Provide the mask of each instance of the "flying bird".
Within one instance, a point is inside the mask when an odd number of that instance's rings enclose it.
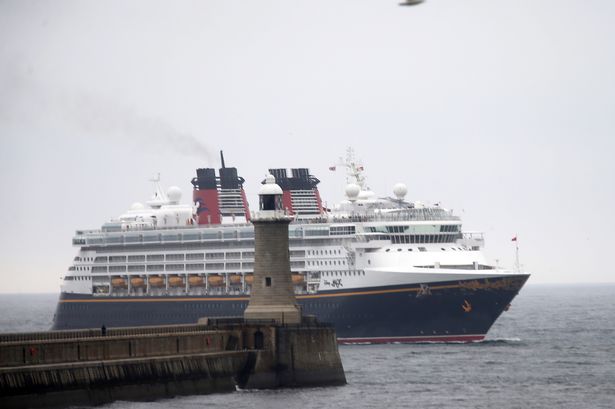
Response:
[[[423,2],[425,0],[404,0],[404,2],[398,4],[401,6],[412,6],[417,5]]]

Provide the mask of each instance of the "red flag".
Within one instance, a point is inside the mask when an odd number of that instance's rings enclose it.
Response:
[[[516,243],[517,239],[517,236],[514,236],[511,241],[515,241]]]

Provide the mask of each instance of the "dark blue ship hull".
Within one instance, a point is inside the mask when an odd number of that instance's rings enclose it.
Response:
[[[519,274],[513,276],[476,280],[466,280],[425,285],[410,285],[329,291],[311,295],[296,296],[304,314],[315,315],[320,321],[334,324],[339,342],[345,343],[432,342],[464,342],[481,340],[495,321],[508,307],[530,275]],[[161,325],[195,323],[201,317],[241,316],[248,303],[248,296],[170,296],[158,297],[148,296],[114,297],[63,293],[60,298],[54,319],[54,330],[89,328]]]

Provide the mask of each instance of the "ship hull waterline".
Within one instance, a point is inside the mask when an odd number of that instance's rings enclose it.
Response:
[[[330,291],[313,294],[298,295],[297,300],[304,314],[314,315],[322,322],[329,322],[335,326],[338,339],[340,344],[435,342],[473,342],[483,340],[493,323],[509,306],[529,277],[526,273],[511,276],[478,280],[467,280],[433,283],[426,285],[416,284]],[[89,294],[61,293],[54,319],[53,330],[61,330],[91,328],[165,325],[195,323],[201,317],[219,317],[242,316],[249,299],[249,295],[234,295],[96,296]]]

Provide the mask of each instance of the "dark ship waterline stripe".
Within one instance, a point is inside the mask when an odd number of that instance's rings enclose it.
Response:
[[[473,335],[453,335],[431,336],[392,337],[351,338],[338,338],[338,343],[350,345],[355,344],[378,344],[401,343],[449,343],[458,342],[462,343],[473,342],[478,342],[484,340],[485,335],[471,334]]]

